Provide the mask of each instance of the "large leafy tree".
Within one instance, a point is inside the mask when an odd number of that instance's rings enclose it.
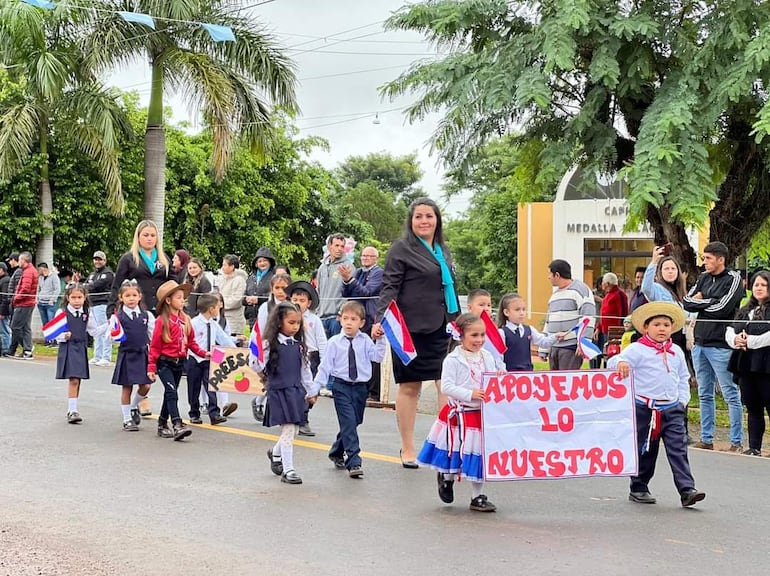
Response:
[[[580,163],[591,172],[615,173],[618,169],[627,180],[632,227],[648,219],[658,242],[674,241],[678,255],[693,272],[696,258],[686,239],[685,226],[710,221],[710,238],[723,240],[735,254],[745,252],[751,238],[770,214],[767,137],[770,127],[770,112],[765,91],[770,78],[770,3],[749,0],[692,2],[643,0],[631,3],[612,0],[552,0],[534,3],[502,0],[429,0],[405,7],[389,20],[388,27],[422,32],[447,55],[430,62],[420,62],[384,88],[386,95],[417,94],[417,100],[406,112],[413,121],[437,110],[444,114],[432,142],[451,167],[468,167],[472,151],[498,135],[519,131],[525,140],[536,139],[544,144],[541,156],[543,171],[532,181],[538,184],[566,163]]]
[[[51,181],[50,139],[54,133],[67,134],[71,145],[92,159],[106,190],[106,203],[116,214],[123,211],[123,198],[118,163],[118,149],[121,136],[130,133],[130,127],[113,95],[99,83],[93,69],[88,66],[80,45],[88,23],[83,10],[62,5],[49,12],[21,2],[5,1],[0,4],[0,61],[8,70],[6,87],[0,99],[0,180],[6,180],[28,169],[31,158],[36,171],[41,219],[38,223],[36,257],[38,261],[52,262],[54,243],[53,193],[56,184]]]
[[[102,69],[125,66],[140,59],[148,60],[151,68],[151,90],[145,137],[144,177],[145,181],[145,216],[163,227],[165,211],[166,143],[163,116],[165,90],[172,89],[184,95],[193,109],[201,111],[213,142],[210,157],[215,180],[221,182],[240,138],[253,153],[261,157],[268,150],[273,130],[272,107],[279,107],[289,115],[297,111],[294,66],[265,28],[252,18],[242,15],[228,0],[108,0],[102,4],[106,7],[89,37],[90,53],[94,62]],[[199,22],[229,26],[237,39],[233,42],[215,42]],[[124,21],[117,11],[139,12],[154,17],[155,30],[144,24]]]

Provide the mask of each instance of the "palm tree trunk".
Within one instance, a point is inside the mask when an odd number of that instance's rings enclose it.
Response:
[[[144,174],[145,179],[144,212],[145,218],[154,221],[158,227],[158,245],[162,247],[164,225],[165,199],[165,172],[166,158],[165,131],[163,125],[163,88],[164,74],[162,65],[152,62],[152,83],[145,139]]]
[[[51,216],[53,211],[52,202],[52,195],[49,178],[49,160],[47,151],[48,133],[47,118],[41,118],[40,135],[40,151],[42,162],[39,189],[41,205],[41,211],[43,223],[43,232],[38,241],[35,256],[36,263],[44,262],[51,266],[53,263],[53,224]]]

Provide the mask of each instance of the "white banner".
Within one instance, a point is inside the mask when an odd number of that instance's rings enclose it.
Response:
[[[487,399],[483,404],[482,413],[485,481],[566,478],[592,476],[629,476],[637,473],[638,465],[634,395],[631,380],[621,380],[616,371],[602,370],[550,371],[509,373],[501,377],[494,374],[485,374],[484,387]]]

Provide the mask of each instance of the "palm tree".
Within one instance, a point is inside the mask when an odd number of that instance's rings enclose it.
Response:
[[[118,162],[118,145],[121,135],[131,134],[130,125],[115,97],[101,85],[87,64],[80,49],[80,42],[88,24],[84,11],[61,6],[49,12],[21,2],[3,2],[0,6],[0,61],[17,87],[0,104],[0,179],[9,179],[19,172],[34,153],[40,154],[39,190],[43,228],[36,250],[37,261],[52,262],[54,233],[52,188],[49,179],[49,142],[54,135],[66,135],[82,151],[94,160],[106,187],[107,203],[113,212],[121,214],[124,206]]]
[[[159,224],[161,237],[164,223],[166,146],[163,122],[164,89],[168,87],[185,95],[192,109],[200,110],[213,136],[212,166],[217,182],[223,178],[238,135],[259,155],[268,151],[272,128],[270,106],[279,107],[290,115],[298,110],[294,88],[296,81],[293,62],[280,51],[276,42],[263,26],[233,10],[234,2],[226,0],[109,0],[101,4],[110,12],[102,13],[89,37],[89,52],[97,66],[104,70],[133,63],[139,58],[146,58],[151,68],[151,88],[145,139],[145,196],[144,205],[145,217]],[[214,42],[200,22],[228,26],[234,31],[236,42]],[[154,18],[154,30],[145,24],[125,21],[117,11],[147,14]]]

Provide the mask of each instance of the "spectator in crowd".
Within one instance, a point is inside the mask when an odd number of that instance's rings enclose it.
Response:
[[[382,287],[376,313],[376,322],[372,329],[372,337],[376,339],[384,335],[380,322],[391,301],[395,300],[402,314],[414,344],[418,356],[405,365],[394,351],[392,355],[394,376],[399,385],[396,400],[396,416],[401,439],[400,455],[403,467],[409,469],[418,468],[414,443],[414,430],[418,400],[424,380],[433,380],[436,386],[440,408],[447,402],[440,385],[442,363],[448,352],[448,336],[445,325],[458,316],[460,309],[456,291],[451,255],[444,241],[441,215],[438,205],[430,198],[418,198],[411,203],[406,220],[403,236],[392,244],[386,256]]]
[[[546,322],[544,330],[547,334],[565,333],[564,339],[550,346],[549,363],[551,370],[577,370],[581,368],[584,358],[578,353],[576,334],[572,329],[578,325],[579,320],[583,317],[593,318],[596,314],[594,299],[591,289],[584,282],[572,278],[571,265],[564,260],[558,259],[550,262],[548,278],[552,286],[556,288],[549,300]],[[585,338],[591,338],[593,333],[593,327],[589,326],[585,334]]]
[[[10,327],[11,294],[9,291],[10,277],[8,274],[8,265],[4,262],[0,262],[0,355],[5,355],[10,345],[11,334]]]
[[[232,254],[228,254],[223,257],[222,264],[222,272],[218,281],[218,290],[222,294],[225,304],[222,312],[229,323],[232,331],[231,336],[244,335],[245,321],[242,302],[246,288],[247,274],[240,267],[240,260],[238,256]]]
[[[629,310],[632,312],[641,305],[647,303],[647,299],[642,290],[642,282],[646,269],[644,266],[640,266],[635,269],[635,287],[632,292],[629,302]]]
[[[192,285],[192,291],[188,297],[185,312],[192,318],[198,314],[197,302],[200,295],[209,293],[213,290],[211,284],[206,275],[204,267],[200,259],[192,257],[187,265],[186,273],[183,279],[182,283]]]
[[[271,280],[275,272],[276,261],[272,253],[268,247],[263,246],[257,252],[251,264],[251,272],[247,279],[246,283],[245,294],[242,300],[242,304],[244,307],[244,315],[249,324],[249,328],[253,328],[254,323],[256,322],[258,310],[260,305],[268,300],[271,293]]]
[[[175,251],[172,261],[172,269],[176,278],[181,279],[185,277],[187,273],[187,268],[191,258],[189,252],[184,249],[179,249]]]
[[[21,252],[18,257],[20,276],[12,301],[13,311],[11,325],[12,336],[9,348],[9,355],[14,356],[18,347],[22,345],[22,351],[18,357],[29,360],[33,359],[33,348],[31,327],[32,313],[36,304],[38,281],[38,273],[32,261],[32,255],[28,252]]]
[[[318,269],[316,279],[317,290],[319,294],[320,304],[316,313],[321,319],[328,339],[339,332],[341,328],[337,317],[339,308],[343,302],[342,294],[343,278],[340,272],[340,268],[350,268],[352,274],[352,269],[347,261],[345,254],[345,237],[338,232],[329,236],[327,240],[328,253],[324,258]]]
[[[343,280],[342,295],[345,298],[359,300],[365,310],[365,322],[362,331],[371,337],[371,329],[375,321],[377,301],[382,287],[383,271],[378,264],[379,252],[373,246],[366,246],[361,253],[361,267],[353,271],[347,266],[339,268]],[[368,399],[372,401],[380,401],[380,390],[381,372],[379,363],[372,362],[372,376],[368,383]]]
[[[619,288],[617,275],[609,271],[603,276],[601,285],[604,296],[601,302],[600,315],[599,322],[597,328],[597,344],[600,349],[604,351],[604,345],[608,342],[610,327],[623,327],[623,320],[628,314],[629,307],[626,294]],[[601,367],[598,364],[596,368]]]
[[[8,256],[7,260],[8,266],[8,273],[10,278],[8,291],[12,301],[19,281],[21,277],[22,268],[19,265],[19,253],[15,252]],[[13,312],[11,302],[11,317]]]
[[[38,273],[39,273],[37,299],[37,306],[40,316],[42,325],[47,324],[56,315],[57,302],[61,292],[60,282],[56,271],[50,270],[48,264],[44,262],[37,265]],[[46,342],[46,345],[55,346],[56,342],[54,340]]]
[[[739,273],[726,267],[728,248],[723,242],[714,241],[704,247],[703,262],[705,270],[683,300],[683,309],[698,314],[694,331],[695,344],[692,351],[692,355],[698,387],[701,427],[701,440],[693,446],[704,449],[713,449],[715,422],[715,410],[714,395],[717,381],[727,404],[730,423],[730,452],[742,452],[742,408],[738,388],[727,368],[732,351],[725,339],[727,324],[723,321],[734,319],[743,295],[742,281]]]
[[[728,369],[738,381],[742,400],[747,409],[749,446],[742,454],[760,457],[763,437],[766,427],[764,413],[770,414],[770,386],[767,381],[770,371],[770,272],[763,270],[756,273],[752,280],[752,295],[746,305],[738,311],[735,324],[727,326],[725,337],[727,344],[734,349],[730,358]]]
[[[107,308],[109,303],[110,295],[115,275],[111,268],[107,264],[106,252],[99,250],[93,253],[93,269],[84,283],[91,303],[91,313],[98,326],[107,321]],[[102,334],[94,337],[94,356],[89,362],[90,364],[107,367],[113,365],[112,357],[113,342],[110,333],[107,331]]]

